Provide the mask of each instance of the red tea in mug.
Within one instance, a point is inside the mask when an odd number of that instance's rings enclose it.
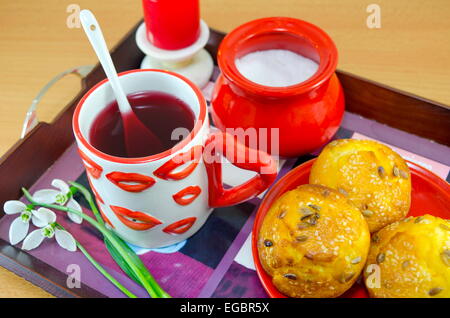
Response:
[[[142,123],[152,131],[158,138],[163,146],[163,151],[170,149],[181,141],[176,135],[174,139],[172,134],[175,129],[180,128],[184,128],[191,132],[195,123],[195,115],[188,105],[179,99],[169,94],[157,91],[143,91],[130,94],[127,97],[133,110]],[[119,157],[128,157],[124,137],[123,125],[117,102],[113,101],[104,108],[94,121],[89,134],[90,143],[97,149],[107,154]],[[160,152],[160,149],[146,149],[141,140],[134,140],[132,141],[139,150],[133,157],[141,157],[153,155]],[[142,148],[138,147],[142,144]]]

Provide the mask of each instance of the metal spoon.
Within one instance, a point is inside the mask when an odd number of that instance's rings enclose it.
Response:
[[[134,112],[120,84],[118,76],[107,47],[100,27],[93,13],[89,10],[83,10],[79,13],[82,26],[102,66],[111,86],[117,101],[123,122],[124,138],[127,154],[130,157],[141,157],[145,156],[149,153],[161,152],[163,148],[161,141],[141,122]],[[146,153],[142,153],[144,148]]]

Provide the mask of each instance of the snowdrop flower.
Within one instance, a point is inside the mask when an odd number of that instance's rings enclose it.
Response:
[[[22,249],[27,250],[31,250],[37,247],[42,243],[45,238],[51,238],[55,237],[58,244],[62,247],[69,251],[76,251],[76,242],[73,236],[68,232],[57,227],[56,223],[56,214],[52,211],[48,209],[44,208],[39,208],[35,213],[36,217],[39,221],[38,226],[40,228],[33,231],[26,237],[22,245]]]
[[[9,239],[11,244],[13,245],[17,244],[23,240],[28,233],[30,219],[36,226],[40,226],[44,224],[42,219],[41,221],[37,215],[36,216],[36,211],[22,202],[17,200],[11,200],[4,203],[4,212],[9,215],[18,214],[20,213],[20,216],[13,221],[10,226],[9,233]]]
[[[66,205],[69,208],[82,212],[82,209],[78,202],[73,198],[69,186],[65,182],[59,179],[53,179],[51,185],[60,190],[50,189],[44,189],[36,191],[33,196],[34,200],[38,202],[49,204],[55,203],[62,206]],[[68,213],[69,218],[74,222],[80,224],[82,223],[82,217],[79,216],[73,213]]]

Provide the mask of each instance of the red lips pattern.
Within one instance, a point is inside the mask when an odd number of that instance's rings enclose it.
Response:
[[[110,206],[110,207],[119,220],[126,226],[134,230],[139,231],[143,231],[148,230],[158,225],[162,224],[162,222],[155,218],[145,213],[137,211],[132,211],[128,209],[122,207],[116,206]],[[182,234],[188,231],[194,224],[197,218],[195,217],[190,217],[178,221],[171,224],[165,227],[162,231],[169,234],[178,235]],[[100,211],[102,216],[107,223],[113,227],[114,227],[108,219],[100,209]]]
[[[191,203],[199,196],[201,192],[201,188],[198,186],[190,186],[180,191],[172,196],[175,202],[181,205],[187,205]]]
[[[103,219],[107,224],[113,228],[115,228],[114,226],[107,217],[104,213],[99,204],[97,204],[101,215]]]
[[[162,222],[155,218],[145,213],[137,211],[132,211],[128,209],[122,207],[116,206],[110,206],[110,207],[120,221],[126,226],[134,230],[139,231],[149,230],[157,225],[162,224]]]
[[[119,172],[115,171],[117,172],[112,172],[106,175],[107,179],[120,188],[125,191],[132,192],[141,192],[149,188],[154,185],[156,181],[151,177],[144,175],[136,173],[129,173]]]
[[[78,149],[80,156],[82,159],[84,163],[85,167],[87,171],[92,177],[96,179],[100,178],[101,175],[103,171],[103,168],[91,159],[79,149]]]
[[[203,151],[203,147],[200,145],[192,147],[188,152],[178,154],[166,162],[161,167],[154,171],[154,175],[165,180],[180,180],[185,178],[191,174],[197,166]],[[123,207],[110,205],[111,209],[117,217],[123,224],[131,229],[138,231],[143,231],[148,230],[163,223],[160,220],[145,213],[138,211],[133,211]],[[106,175],[107,179],[118,187],[125,191],[132,192],[141,192],[153,186],[157,182],[152,177],[136,173],[128,173],[115,171]],[[198,186],[190,186],[176,193],[172,196],[175,202],[181,205],[187,205],[193,202],[201,193],[201,188]],[[163,232],[175,235],[179,235],[188,231],[194,224],[197,218],[195,217],[189,217],[170,224],[163,229]],[[88,157],[79,149],[80,155],[85,165],[85,167],[89,175],[96,179],[100,178],[103,171],[103,168]],[[89,180],[92,190],[98,202],[104,204],[103,200],[98,193]],[[107,224],[114,228],[114,226],[106,216],[98,204],[101,215]],[[175,169],[193,160],[192,163],[180,171],[174,172]]]
[[[167,180],[180,180],[185,178],[191,174],[195,169],[198,164],[204,148],[200,145],[196,146],[192,147],[189,151],[175,155],[174,157],[170,159],[159,168],[154,171],[154,175],[162,179]],[[190,161],[194,161],[182,170],[178,172],[174,172],[175,169]]]
[[[183,219],[165,227],[163,230],[165,233],[177,235],[182,234],[189,230],[194,224],[196,220],[196,217],[188,217],[190,218]]]

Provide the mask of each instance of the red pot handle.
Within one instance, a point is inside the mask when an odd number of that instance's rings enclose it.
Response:
[[[203,158],[206,168],[208,177],[209,203],[210,207],[220,207],[234,205],[250,199],[256,196],[268,188],[276,178],[277,174],[277,166],[275,160],[268,154],[262,151],[249,148],[242,144],[236,141],[235,137],[227,133],[221,132],[215,132],[208,137],[203,154]],[[242,169],[254,171],[259,174],[242,184],[228,189],[224,189],[222,181],[222,169],[220,156],[224,156],[234,165]],[[256,159],[250,161],[246,159]]]

